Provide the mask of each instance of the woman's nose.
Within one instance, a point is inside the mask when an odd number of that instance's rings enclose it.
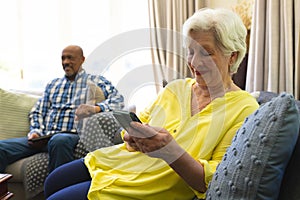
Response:
[[[192,59],[191,61],[191,65],[195,67],[202,65],[203,59],[200,55],[196,54],[195,54]]]

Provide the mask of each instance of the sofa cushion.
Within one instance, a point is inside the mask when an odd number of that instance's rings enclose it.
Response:
[[[26,136],[29,131],[29,124],[28,115],[31,109],[37,100],[38,98],[37,96],[13,92],[0,89],[0,140],[10,138],[22,137]]]
[[[299,114],[293,96],[283,93],[260,106],[258,110],[247,118],[233,139],[232,144],[228,149],[217,169],[207,191],[207,199],[277,199],[284,172],[292,153],[298,137],[299,125]]]
[[[265,103],[269,101],[273,98],[278,96],[278,93],[276,93],[268,91],[257,91],[259,92],[255,92],[257,96],[256,97],[257,101],[260,105]],[[300,111],[300,102],[299,100],[295,100],[295,102],[297,106],[299,111]]]

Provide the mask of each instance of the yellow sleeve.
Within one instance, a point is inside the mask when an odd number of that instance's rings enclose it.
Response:
[[[233,138],[238,130],[243,124],[246,117],[253,113],[258,107],[259,106],[254,104],[253,106],[246,107],[238,118],[239,120],[229,129],[215,148],[212,154],[212,156],[210,160],[199,159],[199,161],[203,166],[204,167],[205,179],[206,186],[207,188],[210,181],[211,181],[215,172],[217,167],[222,160],[225,153],[226,153],[227,149],[231,144]],[[205,198],[205,193],[201,193],[197,191],[192,189],[199,199],[200,198]]]
[[[217,166],[222,160],[223,157],[226,152],[227,148],[231,145],[232,141],[232,139],[236,133],[239,128],[241,127],[242,123],[243,122],[240,122],[233,127],[226,133],[221,141],[216,147],[213,153],[212,158],[212,159],[208,161],[202,160],[199,161],[204,165],[205,177],[205,182],[207,187],[208,185],[208,184],[211,180],[213,175],[216,170]],[[208,165],[210,166],[205,166]]]

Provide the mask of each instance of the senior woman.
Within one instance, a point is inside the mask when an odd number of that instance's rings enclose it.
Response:
[[[186,37],[185,44],[188,53],[187,60],[194,77],[172,81],[164,89],[152,104],[138,115],[143,123],[131,122],[129,130],[123,135],[124,143],[115,146],[99,149],[88,154],[85,158],[66,164],[52,172],[48,177],[45,183],[45,195],[47,199],[115,199],[119,200],[146,199],[172,199],[191,200],[195,195],[199,198],[204,198],[207,187],[217,166],[221,161],[224,154],[231,143],[233,137],[246,118],[258,108],[257,102],[251,95],[234,84],[230,76],[236,71],[245,54],[246,48],[246,30],[240,18],[231,11],[223,9],[202,9],[197,12],[184,23],[183,32]]]

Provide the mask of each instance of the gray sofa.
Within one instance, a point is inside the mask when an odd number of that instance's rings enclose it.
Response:
[[[41,153],[36,155],[23,159],[12,164],[7,168],[6,172],[12,174],[13,178],[9,182],[8,189],[15,194],[14,199],[18,200],[29,199],[35,200],[44,199],[43,194],[43,182],[47,174],[47,154]],[[25,136],[29,128],[27,117],[29,111],[33,105],[37,100],[38,96],[7,91],[0,89],[0,100],[1,98],[0,109],[1,114],[0,121],[0,139]],[[293,200],[300,199],[300,190],[297,189],[300,184],[300,174],[298,170],[300,167],[300,141],[298,137],[292,156],[290,158],[283,176],[279,195],[279,199],[284,200],[288,199]],[[269,101],[278,94],[270,92],[257,92],[252,94],[257,98],[258,103],[262,105]],[[119,137],[113,141],[109,139],[106,140],[102,137],[94,141],[96,143],[101,143],[101,141],[105,143],[114,144],[120,142]],[[78,148],[77,155],[79,157],[84,154],[93,149],[82,151],[82,148]],[[119,130],[119,126],[114,126],[112,132],[116,132]],[[298,107],[300,108],[300,102],[296,101]],[[91,128],[94,124],[87,124]],[[94,119],[99,121],[96,115]],[[100,147],[96,145],[94,149]],[[32,190],[32,186],[34,186],[34,190]],[[108,114],[107,116],[103,116],[109,118]],[[77,146],[80,147],[81,143]],[[39,172],[36,171],[37,168]]]
[[[1,101],[0,106],[0,110],[1,114],[0,119],[0,139],[22,137],[26,136],[29,131],[28,113],[34,104],[37,100],[39,96],[30,94],[24,94],[16,92],[0,89],[0,97]],[[14,193],[14,199],[19,200],[29,199],[35,197],[38,199],[42,199],[42,193],[39,197],[38,194],[42,192],[42,187],[43,183],[36,183],[39,185],[35,191],[29,191],[27,188],[27,180],[24,179],[26,175],[26,171],[31,171],[25,167],[38,157],[36,156],[32,156],[25,159],[20,160],[12,164],[7,167],[6,172],[12,174],[13,178],[9,182],[8,188],[10,192]],[[40,170],[43,172],[43,169]],[[43,156],[43,154],[40,155]]]
[[[13,175],[13,178],[9,180],[8,188],[14,195],[14,200],[22,200],[26,199],[39,200],[44,199],[43,188],[44,181],[48,173],[48,153],[38,153],[38,154],[22,159],[13,163],[7,167],[6,172]],[[40,95],[17,92],[0,89],[0,110],[1,114],[0,119],[0,140],[10,138],[22,137],[26,136],[29,131],[28,113],[40,96]],[[89,152],[102,147],[108,146],[122,142],[121,139],[117,133],[120,127],[110,113],[99,113],[88,118],[84,121],[85,125],[81,133],[79,142],[74,152],[75,158],[81,158]],[[109,124],[109,129],[102,129],[101,124]],[[96,130],[98,134],[94,134]],[[102,99],[96,99],[100,101]]]

